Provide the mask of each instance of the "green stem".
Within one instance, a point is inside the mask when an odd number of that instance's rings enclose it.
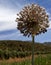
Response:
[[[34,65],[34,36],[32,34],[32,65]]]

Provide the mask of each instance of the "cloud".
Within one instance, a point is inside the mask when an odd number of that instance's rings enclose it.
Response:
[[[49,17],[49,28],[47,29],[51,29],[51,15],[49,11],[47,11],[47,13]]]
[[[17,23],[15,22],[15,19],[16,19],[17,15],[16,15],[22,8],[25,5],[31,2],[32,3],[35,2],[35,3],[39,3],[41,6],[44,6],[48,10],[47,13],[49,15],[49,24],[50,26],[49,27],[48,30],[50,30],[51,29],[51,14],[50,13],[51,13],[51,11],[49,10],[51,7],[50,7],[50,4],[48,3],[48,1],[45,1],[43,0],[42,2],[38,0],[38,1],[35,0],[35,1],[31,0],[30,1],[29,0],[0,0],[0,40],[31,40],[31,38],[25,37],[22,36],[22,34],[20,34],[20,32],[16,28],[17,27]],[[43,37],[43,34],[40,35],[40,36],[38,36],[38,38],[36,37],[36,41],[38,41],[38,42],[41,41],[42,43],[43,41],[48,41],[50,39],[51,40],[50,34],[51,35],[51,31],[48,32],[44,35],[44,37]],[[47,5],[47,3],[49,4]],[[15,29],[17,30],[15,31]],[[43,38],[41,39],[41,37]],[[41,40],[44,39],[44,40]],[[50,2],[51,3],[51,2]],[[50,13],[49,12],[50,12]],[[20,36],[21,36],[21,37]],[[38,40],[39,40],[39,41]]]
[[[16,17],[16,13],[18,12],[15,12],[15,11],[11,9],[3,8],[1,6],[0,11],[0,21],[14,21]]]
[[[15,29],[17,27],[17,23],[15,22],[17,15],[16,15],[19,11],[23,5],[21,7],[21,4],[16,0],[15,1],[13,0],[9,1],[11,0],[7,0],[3,1],[5,0],[0,0],[0,31],[4,30]]]
[[[47,10],[46,12],[49,17],[49,25],[48,29],[51,29],[51,15],[49,11]]]
[[[12,29],[16,29],[17,25],[17,23],[13,22],[4,22],[6,23],[1,26],[0,27],[0,31],[8,30]]]
[[[13,10],[12,9],[0,8],[0,31],[7,29],[11,29],[16,28],[17,24],[15,21],[17,16],[16,13],[17,15],[17,10],[16,12]]]
[[[49,23],[49,28],[47,29],[51,29],[51,20]]]

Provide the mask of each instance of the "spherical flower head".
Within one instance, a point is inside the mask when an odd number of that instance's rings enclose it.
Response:
[[[16,22],[18,22],[17,29],[20,30],[21,34],[22,32],[24,36],[28,36],[29,37],[31,35],[37,35],[41,33],[45,33],[46,32],[48,27],[49,27],[49,22],[48,18],[49,18],[45,10],[45,8],[38,6],[40,5],[34,4],[30,4],[32,5],[28,5],[23,8],[22,11],[18,12],[20,13],[16,15],[20,17],[18,17],[16,18]]]

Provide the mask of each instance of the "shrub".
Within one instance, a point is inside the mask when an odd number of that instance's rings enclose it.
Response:
[[[9,50],[5,50],[4,53],[4,59],[9,59],[10,55],[9,57]]]
[[[3,59],[3,51],[4,50],[0,49],[0,59]]]
[[[15,58],[17,54],[17,51],[13,50],[10,52],[10,56],[11,58]]]

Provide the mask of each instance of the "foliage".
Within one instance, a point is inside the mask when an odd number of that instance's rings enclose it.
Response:
[[[47,54],[43,55],[39,54],[41,55],[36,55],[38,56],[34,58],[34,64],[37,65],[51,65],[51,54]],[[4,61],[0,62],[0,65],[31,65],[31,60],[25,59],[25,61],[19,62],[13,61],[15,62],[10,62],[10,63],[3,60]]]
[[[11,57],[12,58],[18,57],[22,57],[20,58],[25,57],[31,55],[32,51],[32,43],[27,41],[28,42],[22,41],[0,41],[0,59],[5,59],[3,58],[8,59]],[[39,44],[41,43],[35,43],[34,46],[34,54],[47,54],[51,53],[51,44],[49,43],[45,44],[47,43],[42,44],[44,43]]]

